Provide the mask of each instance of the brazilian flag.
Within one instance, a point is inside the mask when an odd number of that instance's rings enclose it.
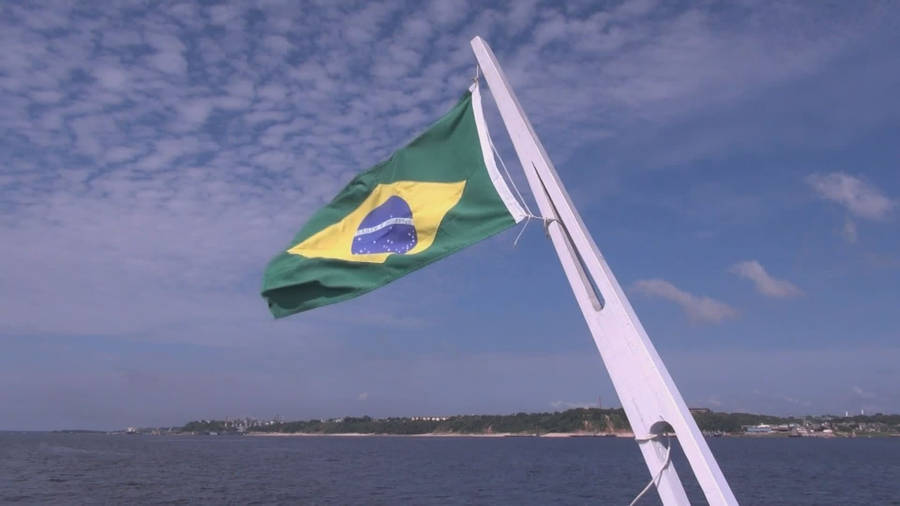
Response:
[[[482,110],[479,90],[476,83],[451,110],[407,146],[393,153],[391,157],[357,176],[328,204],[312,216],[287,247],[270,262],[265,272],[262,293],[274,317],[281,317],[359,296],[509,227],[525,218],[525,214],[496,167]]]

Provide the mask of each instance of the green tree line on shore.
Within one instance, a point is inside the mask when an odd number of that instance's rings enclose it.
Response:
[[[576,408],[560,412],[534,413],[519,413],[507,415],[460,415],[437,419],[428,419],[404,417],[374,418],[367,416],[336,419],[260,423],[243,429],[254,432],[329,434],[353,433],[399,435],[440,433],[475,434],[508,433],[537,435],[556,432],[601,433],[623,432],[631,430],[623,409]],[[693,415],[700,429],[705,432],[737,433],[742,431],[744,426],[762,424],[778,425],[803,422],[801,418],[742,413],[729,413],[704,410],[694,410]],[[205,432],[228,433],[240,430],[232,423],[219,420],[189,422],[181,430],[185,432]],[[824,417],[814,417],[818,420],[826,419],[855,424],[864,423],[881,423],[900,428],[900,415],[878,415],[858,416],[844,418]]]

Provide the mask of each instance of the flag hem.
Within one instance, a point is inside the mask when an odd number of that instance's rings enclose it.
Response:
[[[491,181],[497,193],[516,223],[521,222],[527,215],[510,190],[506,182],[497,167],[491,147],[490,135],[483,113],[479,84],[475,81],[470,88],[472,99],[472,108],[484,163]]]

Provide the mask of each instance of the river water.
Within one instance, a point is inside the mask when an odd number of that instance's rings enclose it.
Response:
[[[348,437],[131,436],[122,435],[0,432],[0,503],[31,504],[581,504],[627,504],[650,479],[634,441],[615,438],[588,438]],[[746,505],[807,505],[900,504],[900,439],[712,438],[709,443],[740,502]],[[674,460],[694,504],[706,504],[679,450],[673,450]],[[659,498],[651,491],[639,504],[659,504]]]

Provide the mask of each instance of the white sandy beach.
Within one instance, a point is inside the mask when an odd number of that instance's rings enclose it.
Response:
[[[609,433],[558,432],[539,434],[515,433],[436,433],[414,434],[387,434],[365,433],[286,433],[261,432],[248,432],[245,436],[270,437],[372,437],[376,436],[385,437],[449,437],[482,438],[525,437],[558,438],[581,437],[609,437],[634,438],[632,432]]]

